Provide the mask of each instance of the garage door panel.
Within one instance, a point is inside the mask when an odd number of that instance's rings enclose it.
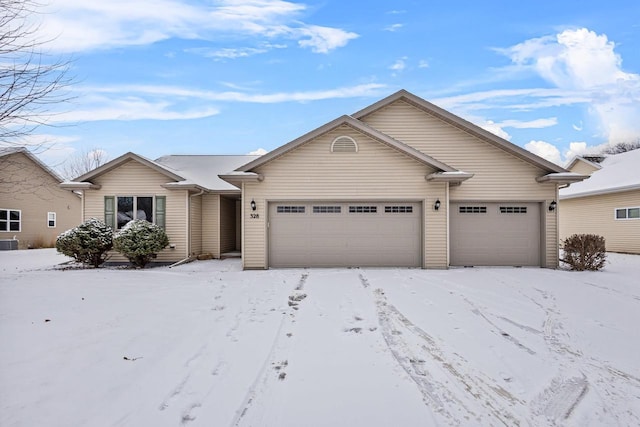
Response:
[[[421,211],[419,203],[401,203],[399,208],[397,203],[363,202],[346,203],[288,202],[286,203],[269,203],[269,265],[273,267],[315,267],[352,266],[398,266],[417,267],[421,266]],[[304,213],[281,213],[286,209],[277,207],[286,205],[304,206]]]
[[[541,247],[540,242],[541,231],[540,204],[533,202],[526,203],[505,201],[488,203],[468,202],[451,202],[450,217],[450,264],[455,266],[474,265],[480,266],[487,265],[539,266],[541,261],[540,251]]]

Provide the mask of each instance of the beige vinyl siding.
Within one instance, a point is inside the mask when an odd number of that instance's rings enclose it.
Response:
[[[561,200],[559,204],[560,226],[560,238],[564,239],[573,234],[596,234],[604,237],[607,251],[640,254],[640,219],[615,220],[615,209],[629,207],[640,206],[640,190],[622,192]]]
[[[451,201],[477,200],[482,201],[524,201],[549,203],[556,199],[557,185],[550,183],[536,183],[536,178],[545,175],[545,171],[463,131],[403,101],[398,101],[390,105],[362,118],[365,123],[457,169],[474,174],[472,178],[464,182],[459,186],[451,186],[449,196]],[[557,234],[555,213],[549,213],[543,208],[543,223],[546,227],[545,237],[543,247],[546,253],[543,258],[543,266],[557,267]]]
[[[219,214],[220,206],[220,194],[205,194],[202,197],[202,249],[203,253],[210,253],[216,258],[220,258],[220,241],[219,237],[220,223],[220,218]]]
[[[190,209],[189,213],[190,217],[190,224],[189,222],[190,230],[190,255],[198,255],[202,253],[202,196],[192,195],[190,198]]]
[[[599,169],[581,160],[578,160],[573,166],[570,170],[572,172],[585,175],[590,175],[595,171]]]
[[[555,184],[541,184],[536,182],[536,178],[546,173],[542,170],[433,116],[403,101],[398,101],[362,119],[367,124],[457,169],[474,174],[474,177],[466,181],[460,186],[451,188],[451,200],[468,200],[517,199],[540,200],[554,198]]]
[[[0,157],[0,209],[21,210],[21,231],[0,231],[0,239],[12,239],[16,237],[19,241],[18,245],[19,249],[44,246],[53,248],[56,239],[59,234],[80,224],[81,220],[81,198],[68,190],[61,189],[57,180],[26,155],[22,153],[15,153]],[[47,212],[56,212],[56,224],[54,228],[48,227]]]
[[[167,248],[161,252],[156,260],[161,262],[176,261],[188,257],[187,238],[187,216],[188,190],[167,190],[161,185],[171,182],[170,178],[135,161],[131,160],[118,167],[94,179],[93,183],[101,186],[100,190],[85,190],[85,219],[95,217],[104,220],[104,196],[166,196],[166,225],[165,229],[172,245],[176,245],[174,249]],[[126,258],[114,252],[111,261],[126,261]]]
[[[350,127],[344,125],[303,145],[256,170],[265,176],[263,182],[248,182],[244,184],[243,217],[244,224],[243,259],[245,268],[264,268],[268,265],[267,254],[267,234],[266,209],[267,201],[306,200],[333,200],[337,201],[380,200],[388,201],[401,200],[425,202],[425,222],[422,227],[427,233],[428,248],[423,251],[425,258],[424,265],[434,268],[446,268],[447,253],[446,238],[446,208],[436,212],[431,208],[437,197],[444,203],[446,195],[446,185],[441,183],[428,183],[424,177],[435,170],[385,145],[371,139]],[[330,153],[330,147],[333,140],[342,134],[357,140],[358,153]],[[250,209],[251,200],[255,200],[258,208],[255,212]],[[259,216],[252,218],[252,214]]]
[[[222,196],[220,199],[220,253],[223,254],[223,253],[235,251],[236,247],[236,215],[235,211],[236,207],[236,201]]]

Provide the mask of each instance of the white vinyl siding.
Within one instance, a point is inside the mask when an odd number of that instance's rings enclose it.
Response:
[[[323,200],[345,201],[406,200],[420,201],[430,208],[437,199],[446,200],[446,184],[427,182],[424,177],[435,170],[377,141],[371,139],[348,126],[344,125],[309,142],[256,170],[265,176],[262,182],[248,182],[244,184],[244,227],[243,260],[245,268],[264,268],[268,267],[267,252],[267,238],[266,205],[269,200],[307,200],[311,202]],[[426,236],[423,242],[423,266],[430,268],[447,268],[446,224],[447,212],[444,205],[437,213],[431,208],[425,209],[421,224]],[[346,134],[358,141],[358,155],[337,155],[330,152],[330,145],[335,138]],[[257,211],[251,211],[249,204],[252,199],[257,203]],[[251,213],[259,216],[251,219]]]
[[[560,218],[560,239],[565,239],[573,234],[596,234],[604,237],[607,251],[640,254],[640,220],[622,220],[616,219],[616,209],[626,207],[635,207],[640,199],[640,190],[622,192],[560,200],[558,207]]]

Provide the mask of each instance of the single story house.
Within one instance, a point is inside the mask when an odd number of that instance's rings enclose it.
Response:
[[[596,234],[604,237],[607,251],[640,254],[640,149],[604,157],[576,157],[567,166],[570,171],[592,175],[589,179],[560,190],[560,238],[564,239],[573,234]]]
[[[83,191],[83,218],[99,217],[118,227],[142,209],[146,217],[166,227],[173,246],[159,255],[159,260],[174,261],[192,254],[208,251],[218,258],[225,250],[241,249],[244,269],[262,269],[279,267],[397,266],[442,269],[451,266],[474,266],[493,265],[558,267],[558,187],[587,178],[539,157],[408,92],[402,90],[354,114],[342,116],[262,156],[252,158],[242,156],[168,156],[152,161],[130,152],[62,187]]]
[[[55,246],[55,240],[60,233],[81,223],[81,200],[78,194],[63,190],[59,186],[63,179],[23,146],[0,148],[0,240],[2,240],[2,249],[23,249]]]

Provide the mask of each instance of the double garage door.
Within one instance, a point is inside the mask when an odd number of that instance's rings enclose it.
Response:
[[[454,266],[539,266],[541,261],[541,215],[539,203],[504,202],[501,203],[450,202],[450,264]]]
[[[359,202],[344,202],[275,202],[269,203],[269,266],[274,267],[325,267],[380,266],[421,267],[422,216],[421,203],[409,202]]]

